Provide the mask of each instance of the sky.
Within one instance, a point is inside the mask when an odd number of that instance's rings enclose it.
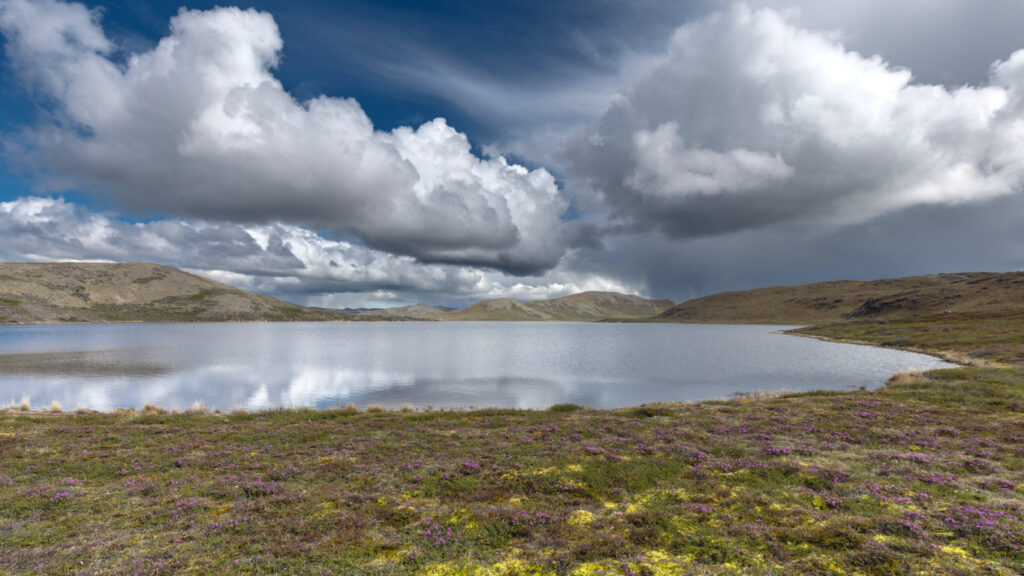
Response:
[[[1019,0],[879,0],[619,1],[255,1],[237,2],[0,0],[0,259],[8,261],[153,261],[307,305],[334,307],[396,306],[420,302],[458,306],[487,298],[546,299],[586,290],[612,290],[680,301],[714,292],[770,285],[967,271],[1024,269],[1024,3]]]

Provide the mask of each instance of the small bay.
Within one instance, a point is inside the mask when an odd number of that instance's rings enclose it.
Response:
[[[182,410],[199,401],[212,409],[265,409],[286,406],[327,408],[346,404],[427,407],[491,407],[542,408],[562,402],[608,409],[657,402],[700,401],[759,391],[876,388],[897,371],[908,368],[930,369],[948,365],[933,357],[889,349],[833,343],[774,333],[784,326],[739,325],[489,322],[335,323],[81,324],[0,327],[0,404],[28,398],[36,409],[58,402],[67,410],[79,407],[102,410],[151,404]]]

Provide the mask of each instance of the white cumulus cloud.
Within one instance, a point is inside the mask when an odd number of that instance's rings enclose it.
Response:
[[[879,56],[866,56],[843,47],[841,36],[809,30],[776,11],[739,5],[687,24],[676,30],[667,47],[597,120],[574,140],[567,151],[574,174],[589,183],[611,207],[611,219],[634,229],[656,228],[672,236],[697,237],[785,223],[829,227],[859,223],[914,206],[971,204],[1016,192],[1024,181],[1024,50],[994,64],[985,85],[950,87],[916,83],[910,70],[891,66]]]
[[[182,10],[170,21],[170,33],[150,51],[121,56],[102,31],[96,11],[54,0],[0,0],[0,29],[7,38],[7,55],[34,91],[50,104],[51,119],[5,139],[6,154],[47,175],[52,188],[79,186],[113,200],[123,211],[241,222],[281,221],[355,235],[368,245],[425,261],[489,266],[519,274],[554,267],[566,250],[559,220],[567,205],[550,173],[474,155],[466,137],[439,118],[417,127],[378,131],[356,100],[323,96],[302,102],[294,100],[274,75],[284,45],[274,19],[267,13],[228,7],[205,11]]]
[[[424,301],[439,304],[463,305],[481,299],[503,297],[530,299],[558,297],[586,290],[610,290],[634,293],[645,291],[643,284],[621,281],[596,272],[571,270],[562,265],[539,276],[511,276],[487,268],[421,262],[410,256],[392,254],[347,241],[328,238],[305,227],[282,223],[246,224],[170,219],[129,223],[116,217],[97,213],[60,198],[28,196],[0,204],[0,261],[152,261],[174,266],[242,288],[268,293],[307,305],[330,306],[401,305]]]

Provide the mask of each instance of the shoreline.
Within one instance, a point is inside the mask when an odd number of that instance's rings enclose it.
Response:
[[[233,414],[259,414],[278,411],[351,412],[413,412],[417,413],[446,412],[470,413],[479,411],[516,410],[532,412],[549,410],[553,407],[520,408],[496,406],[473,406],[415,407],[407,405],[388,407],[377,405],[369,405],[361,409],[350,403],[347,407],[341,404],[319,408],[314,406],[279,406],[251,409],[239,406],[228,408],[209,408],[199,402],[187,408],[168,408],[147,403],[141,407],[131,406],[121,406],[105,410],[97,410],[87,406],[77,406],[66,410],[54,400],[49,407],[22,409],[19,404],[28,402],[28,396],[23,394],[21,403],[13,399],[6,404],[0,404],[0,414],[47,415],[57,415],[114,414],[123,415],[166,414],[171,415],[197,413],[225,416]],[[597,408],[578,405],[576,409],[613,412],[624,410],[632,410],[655,406],[667,407],[711,403],[747,401],[752,398],[757,399],[781,397],[790,394],[830,392],[874,391],[885,387],[885,380],[876,386],[844,389],[829,389],[825,388],[795,391],[784,388],[777,390],[757,390],[745,392],[735,392],[728,395],[687,401],[658,402],[608,408]],[[801,326],[793,324],[783,324],[786,328],[769,332],[773,335],[798,336],[831,343],[860,345],[926,355],[961,366],[996,367],[1001,368],[1009,366],[969,357],[952,352],[938,352],[912,347],[887,346],[868,341],[836,338],[814,334],[806,334],[798,331],[812,326]],[[17,357],[38,354],[44,356],[58,355],[62,352],[43,352],[39,353],[0,353],[0,363],[7,357]],[[725,325],[765,327],[765,324],[729,324]],[[705,326],[709,323],[688,323],[677,322],[676,324]],[[124,322],[100,322],[87,324],[120,324]],[[926,372],[947,368],[931,368],[916,372]],[[176,324],[196,324],[199,322],[172,322]],[[206,324],[229,323],[235,322],[202,322]],[[894,372],[890,377],[904,371]],[[535,321],[542,324],[551,322]]]
[[[74,409],[33,408],[23,409],[15,402],[0,406],[0,415],[45,417],[104,416],[175,416],[204,415],[221,417],[267,415],[278,413],[344,413],[348,414],[407,415],[499,413],[508,414],[556,413],[573,412],[612,413],[670,409],[704,405],[742,404],[784,398],[790,395],[825,393],[843,393],[870,392],[884,387],[884,383],[874,389],[827,390],[819,389],[803,391],[781,390],[760,390],[744,393],[734,393],[730,396],[691,401],[647,403],[613,408],[599,408],[571,403],[558,403],[542,408],[523,408],[494,406],[440,407],[427,407],[423,408],[406,405],[393,408],[380,405],[371,405],[361,408],[352,404],[320,408],[309,406],[283,406],[254,409],[240,407],[227,410],[198,406],[183,409],[167,408],[147,403],[143,408],[120,407],[109,410],[97,410],[86,407],[78,407]]]
[[[960,366],[969,366],[984,368],[1011,369],[1013,365],[971,356],[960,352],[949,350],[934,350],[912,346],[895,346],[864,340],[833,337],[817,334],[800,333],[802,329],[816,326],[808,326],[789,330],[776,331],[772,333],[815,339],[826,342],[850,344],[915,353],[930,356]]]

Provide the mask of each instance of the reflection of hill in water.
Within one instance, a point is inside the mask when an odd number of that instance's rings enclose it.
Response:
[[[169,373],[173,370],[168,366],[150,362],[137,361],[126,357],[125,351],[88,351],[40,352],[36,353],[0,354],[0,374],[19,374],[85,376],[155,376]]]

